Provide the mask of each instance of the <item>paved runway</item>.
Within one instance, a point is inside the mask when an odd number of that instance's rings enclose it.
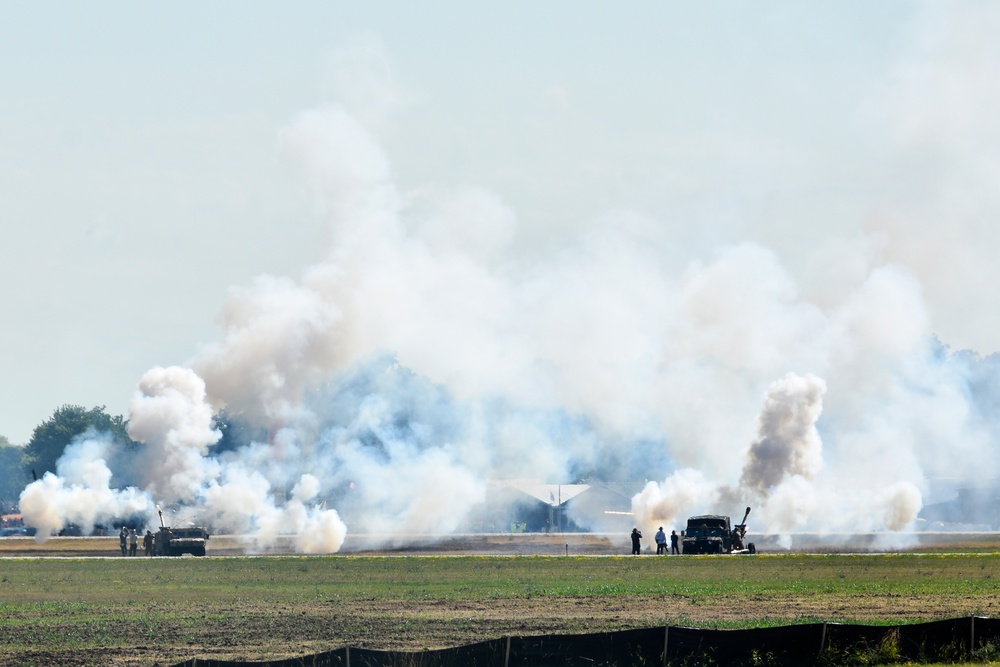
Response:
[[[500,534],[458,534],[439,536],[349,534],[339,553],[343,555],[450,555],[492,555],[607,556],[630,555],[631,546],[627,535],[607,535],[591,533],[534,533]],[[1000,550],[1000,532],[922,532],[901,534],[882,533],[863,535],[812,534],[800,533],[785,538],[777,536],[749,536],[760,554],[801,553],[849,553],[960,552],[975,550]],[[120,557],[117,535],[102,537],[55,537],[42,544],[29,537],[0,537],[0,557]],[[260,545],[247,536],[233,535],[218,535],[210,537],[207,556],[296,555],[292,537],[283,536],[271,545]],[[651,556],[656,549],[647,547]]]

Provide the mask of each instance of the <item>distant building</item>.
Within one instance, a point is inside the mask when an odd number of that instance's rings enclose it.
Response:
[[[940,530],[945,531],[968,530],[1000,530],[1000,520],[995,511],[1000,502],[1000,488],[994,483],[980,488],[959,487],[952,491],[953,497],[947,500],[926,504],[917,515],[923,521],[922,530]]]

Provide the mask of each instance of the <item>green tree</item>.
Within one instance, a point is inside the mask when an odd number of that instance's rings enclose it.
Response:
[[[23,464],[24,448],[10,443],[6,437],[0,435],[0,502],[5,512],[11,504],[17,501],[23,488],[31,481],[30,473],[26,473]]]
[[[88,410],[80,406],[64,405],[57,409],[49,419],[35,428],[31,438],[24,449],[24,465],[29,474],[33,474],[40,478],[46,472],[56,472],[56,461],[61,457],[66,447],[78,436],[92,428],[98,432],[110,432],[116,440],[129,444],[133,444],[127,433],[127,423],[123,417],[107,415],[104,405]]]

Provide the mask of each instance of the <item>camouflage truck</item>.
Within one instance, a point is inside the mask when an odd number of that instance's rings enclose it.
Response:
[[[197,556],[206,556],[206,544],[210,536],[205,528],[194,526],[183,528],[168,527],[164,525],[162,511],[159,512],[161,526],[153,539],[153,556],[178,556],[187,553]]]
[[[179,556],[185,553],[189,553],[195,556],[204,556],[206,552],[206,543],[209,538],[209,534],[204,528],[198,527],[179,528],[161,527],[154,536],[153,547],[153,555],[160,556]]]
[[[729,516],[720,515],[702,515],[689,517],[682,543],[682,554],[756,554],[755,544],[751,543],[745,543],[746,527],[746,520],[752,508],[748,507],[741,523],[732,528]]]

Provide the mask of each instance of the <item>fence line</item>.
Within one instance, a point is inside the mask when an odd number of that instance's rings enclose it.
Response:
[[[829,665],[866,656],[913,661],[966,661],[978,653],[988,658],[1000,658],[1000,618],[966,617],[921,623],[890,626],[819,623],[751,629],[720,630],[673,626],[573,635],[511,636],[446,649],[415,651],[392,651],[347,647],[316,654],[281,660],[254,662],[193,658],[172,667],[548,667],[571,667],[577,665],[617,667],[636,665],[733,664],[810,665],[822,656]]]

